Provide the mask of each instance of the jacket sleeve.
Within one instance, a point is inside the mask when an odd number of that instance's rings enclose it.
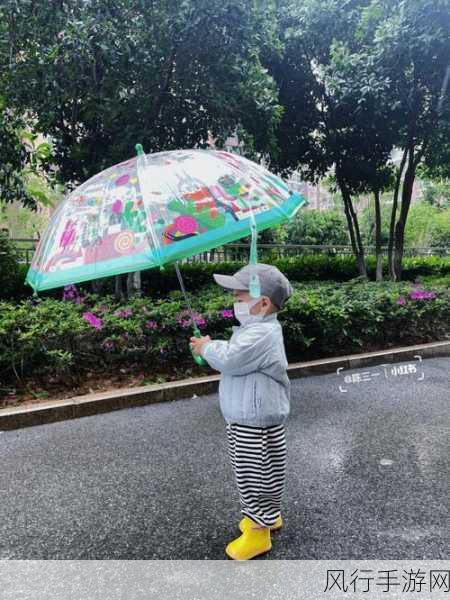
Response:
[[[270,349],[270,333],[265,330],[263,331],[256,327],[252,327],[247,333],[229,341],[213,340],[207,343],[203,346],[202,355],[211,367],[224,374],[239,376],[244,375],[259,370],[267,361],[267,356]]]

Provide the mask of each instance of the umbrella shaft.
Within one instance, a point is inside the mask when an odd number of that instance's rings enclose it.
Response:
[[[175,262],[175,268],[180,285],[186,304],[187,304],[194,330],[198,329],[197,328],[194,318],[192,308],[187,295],[184,285],[180,270],[179,269],[178,262]]]

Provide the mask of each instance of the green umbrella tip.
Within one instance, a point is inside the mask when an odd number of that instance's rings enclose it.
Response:
[[[145,154],[144,151],[142,144],[139,143],[135,145],[135,148],[137,156],[140,156]]]

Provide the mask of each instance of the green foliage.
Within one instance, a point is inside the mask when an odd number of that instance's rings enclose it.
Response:
[[[0,155],[2,159],[0,166],[0,206],[4,207],[15,201],[21,203],[28,212],[36,212],[38,203],[47,206],[53,204],[55,194],[61,191],[57,186],[55,180],[55,173],[50,169],[53,156],[53,147],[47,142],[40,141],[38,136],[27,129],[25,118],[18,118],[13,111],[7,109],[0,95]]]
[[[450,210],[426,201],[426,194],[423,201],[413,203],[410,208],[405,231],[405,247],[450,247]],[[364,244],[373,245],[375,241],[374,221],[373,217],[374,209],[373,205],[360,212],[359,220]],[[381,203],[381,241],[384,246],[388,244],[390,215],[392,205],[385,202],[386,194]]]
[[[437,180],[425,179],[422,181],[424,200],[426,202],[432,206],[437,206],[447,210],[447,215],[450,214],[450,179],[441,179]],[[450,216],[446,217],[450,220]]]
[[[420,280],[424,285],[433,287],[440,286],[444,288],[450,289],[450,274],[445,276],[433,275],[421,275]]]
[[[348,234],[346,223],[341,213],[334,211],[327,211],[309,210],[303,212],[288,225],[286,242],[292,244],[329,245],[335,244],[344,245],[349,243]]]
[[[26,206],[33,209],[36,209],[36,201],[26,188],[26,185],[22,173],[26,166],[28,158],[28,153],[20,138],[19,129],[21,121],[6,110],[2,96],[0,96],[0,154],[1,158],[0,167],[0,202],[10,203],[16,200],[21,202]]]
[[[8,75],[7,84],[8,101],[19,113],[32,113],[34,129],[52,137],[60,178],[65,183],[81,181],[109,166],[133,155],[135,142],[142,142],[147,152],[206,145],[209,134],[222,140],[238,126],[253,136],[255,150],[263,150],[270,146],[273,128],[281,115],[274,81],[260,62],[262,48],[275,43],[272,2],[255,3],[250,0],[197,0],[145,2],[138,0],[76,0],[58,3],[6,0],[0,8],[0,17],[9,45],[8,52],[0,55],[1,66]]]
[[[376,240],[375,230],[374,207],[373,196],[369,200],[371,204],[360,212],[358,216],[362,238],[364,245],[374,245]],[[380,239],[382,245],[387,245],[389,238],[389,228],[392,206],[392,201],[390,204],[386,203],[386,199],[392,200],[392,195],[384,194],[381,198],[380,204],[381,222],[381,232]]]
[[[296,282],[327,281],[344,282],[359,276],[354,256],[328,256],[322,253],[314,255],[304,255],[288,258],[268,258],[260,257],[260,262],[267,262],[276,266],[291,280]],[[186,290],[202,292],[213,282],[213,273],[233,274],[246,263],[237,261],[222,263],[187,263],[180,266]],[[179,292],[179,283],[173,265],[168,265],[163,272],[156,269],[150,269],[141,272],[142,289],[144,297],[166,298],[169,293]],[[450,273],[450,257],[433,257],[404,258],[404,276],[406,280],[414,281],[416,277],[424,275],[445,276]],[[0,299],[24,299],[30,296],[31,290],[24,282],[28,267],[24,265],[16,265],[14,269],[18,268],[18,273],[10,278],[6,271],[0,271]],[[370,278],[375,279],[376,260],[374,256],[367,256],[367,271]],[[112,294],[114,290],[114,278],[104,278],[104,295]],[[62,288],[40,293],[40,296],[58,299],[62,297]],[[91,289],[90,283],[79,284],[79,289],[89,293]],[[387,261],[383,259],[383,271],[387,275]]]
[[[188,347],[192,326],[180,291],[173,291],[167,299],[135,298],[122,307],[110,297],[86,296],[81,304],[47,298],[35,307],[28,301],[16,304],[0,301],[0,369],[8,379],[26,380],[28,376],[51,375],[78,378],[88,371],[107,372],[133,365],[175,365],[192,373],[192,360]],[[338,355],[369,349],[442,339],[450,333],[450,295],[448,290],[435,286],[435,298],[415,300],[408,295],[413,288],[407,283],[362,283],[355,280],[340,284],[336,283],[295,284],[295,292],[279,315],[283,328],[289,361]],[[230,315],[233,297],[216,286],[211,286],[191,296],[197,324],[202,332],[214,338],[228,339],[234,319]],[[97,328],[86,319],[86,315],[95,315]],[[405,298],[404,305],[396,304],[400,296]]]
[[[405,233],[405,240],[407,245],[439,247],[450,247],[450,210],[433,206],[426,202],[416,203],[411,207]]]
[[[9,298],[14,296],[18,287],[24,288],[23,283],[26,274],[20,272],[17,253],[15,247],[10,241],[6,235],[0,232],[0,284],[1,288],[0,297]]]
[[[445,92],[445,79],[450,63],[450,0],[381,0],[342,2],[338,0],[305,0],[300,3],[287,0],[281,4],[279,27],[284,46],[284,54],[267,57],[267,64],[279,87],[280,102],[285,109],[278,132],[278,152],[272,158],[272,165],[286,173],[297,167],[307,180],[316,181],[331,170],[345,202],[349,206],[352,197],[365,193],[375,194],[392,188],[397,171],[391,160],[391,151],[395,148],[408,149],[408,163],[406,183],[401,191],[402,205],[396,220],[396,258],[400,258],[404,231],[416,168],[422,160],[430,166],[430,176],[448,177],[450,94]],[[397,276],[401,275],[401,266],[396,262]]]

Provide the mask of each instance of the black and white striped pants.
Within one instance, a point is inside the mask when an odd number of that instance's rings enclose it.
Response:
[[[286,464],[286,451],[285,428],[284,424],[266,427],[253,427],[227,422],[226,427],[228,443],[228,451],[235,476],[241,504],[241,512],[248,517],[261,525],[269,527],[274,524],[280,513],[281,501],[284,487]]]

